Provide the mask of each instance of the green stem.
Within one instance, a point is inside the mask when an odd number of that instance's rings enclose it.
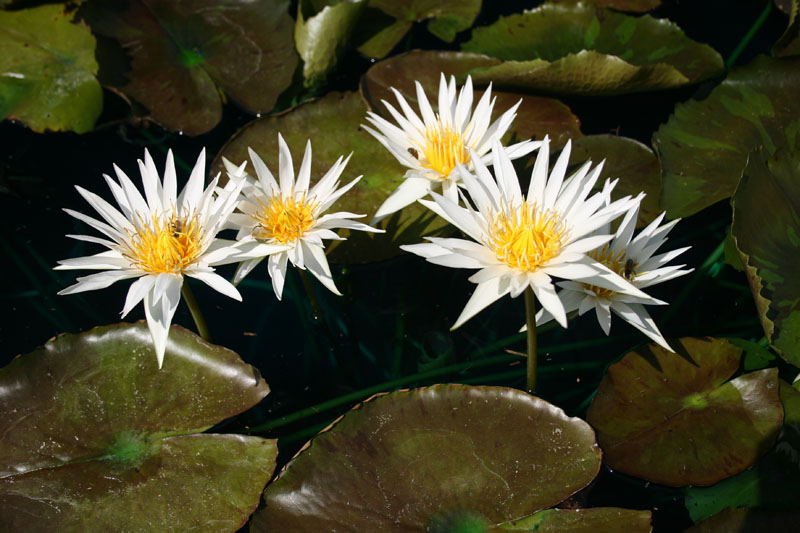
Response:
[[[184,280],[181,290],[184,300],[188,306],[200,336],[206,341],[211,342],[211,336],[207,324],[192,290],[189,285],[188,280]]]
[[[535,296],[531,287],[529,286],[524,293],[526,315],[527,333],[527,360],[526,389],[531,394],[535,392],[537,381],[537,353]]]
[[[771,11],[773,3],[773,0],[767,0],[764,8],[759,16],[731,54],[726,61],[725,66],[729,69],[734,65],[738,58],[764,23]]]

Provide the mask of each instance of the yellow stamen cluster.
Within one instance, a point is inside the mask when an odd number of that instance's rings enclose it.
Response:
[[[536,205],[524,200],[519,207],[511,210],[509,214],[502,212],[495,217],[489,229],[488,245],[494,252],[497,258],[503,261],[509,266],[522,271],[532,272],[560,253],[562,246],[568,237],[568,230],[558,214],[548,210],[540,211]]]
[[[625,251],[623,250],[615,254],[610,249],[609,244],[606,245],[589,253],[588,255],[622,277],[630,281],[636,275],[632,270],[628,271],[629,267],[633,267],[635,265],[629,265],[625,259]],[[608,297],[614,294],[616,291],[589,284],[584,285],[599,297]]]
[[[465,164],[470,160],[462,135],[447,126],[436,125],[428,128],[426,132],[426,145],[422,150],[428,162],[421,162],[424,167],[429,168],[439,173],[442,177],[446,177],[455,167],[457,163]]]
[[[261,202],[261,210],[253,215],[258,223],[253,232],[254,238],[285,244],[290,243],[301,237],[311,228],[315,221],[314,213],[317,206],[316,201],[306,201],[305,195],[300,199],[295,201],[294,197],[284,198],[280,196],[273,196],[267,203]]]
[[[124,255],[130,259],[132,263],[142,270],[151,273],[179,273],[189,266],[196,262],[202,253],[200,246],[204,235],[195,215],[179,219],[174,213],[170,218],[153,216],[149,225],[141,221],[139,230],[134,234],[129,235],[130,247]]]

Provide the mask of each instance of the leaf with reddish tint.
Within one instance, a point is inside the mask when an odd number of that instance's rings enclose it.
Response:
[[[462,83],[467,74],[485,67],[498,64],[499,60],[482,55],[462,52],[432,51],[413,51],[375,63],[361,79],[361,92],[373,110],[393,122],[381,100],[385,100],[396,107],[396,99],[389,87],[399,90],[414,109],[418,110],[414,81],[419,81],[431,101],[436,103],[441,73],[447,77],[456,76],[458,82]],[[531,138],[541,139],[548,133],[557,148],[563,145],[567,139],[581,137],[579,120],[566,105],[555,99],[494,90],[491,93],[497,97],[492,118],[496,119],[503,112],[522,100],[515,119],[504,139],[506,144]],[[475,91],[474,102],[478,101],[484,91]]]
[[[0,527],[4,531],[166,530],[208,529],[235,531],[246,522],[273,470],[277,453],[276,441],[236,435],[195,434],[256,404],[270,389],[257,372],[229,350],[209,344],[182,328],[172,326],[163,368],[159,371],[146,323],[98,327],[86,333],[59,336],[32,353],[18,357],[0,371],[0,390],[14,392],[0,397]]]
[[[504,61],[501,65],[487,67],[474,75],[475,81],[487,83],[493,80],[501,89],[532,90],[556,94],[617,94],[670,88],[698,82],[723,72],[722,59],[713,49],[690,39],[673,23],[665,19],[656,19],[647,15],[636,17],[585,4],[554,4],[550,3],[529,11],[501,18],[492,25],[474,29],[471,40],[462,45],[462,50],[486,54]]]
[[[272,109],[280,93],[290,85],[297,61],[292,38],[293,21],[288,12],[289,2],[285,0],[229,0],[223,5],[214,0],[175,1],[171,0],[131,0],[125,3],[93,2],[83,5],[80,12],[95,33],[116,39],[130,56],[130,70],[127,74],[128,82],[116,88],[146,107],[154,120],[168,129],[195,135],[207,132],[219,122],[222,112],[221,91],[252,112],[263,113]]]
[[[327,430],[316,436],[265,491],[266,507],[254,515],[251,531],[426,531],[428,527],[463,524],[481,528],[517,519],[554,505],[588,484],[600,469],[600,456],[591,427],[580,419],[567,417],[561,409],[521,391],[498,387],[474,387],[459,385],[439,385],[395,393],[372,398],[352,410]]]
[[[786,360],[796,366],[800,366],[800,278],[796,275],[800,270],[800,163],[800,151],[779,150],[771,157],[764,151],[753,152],[732,201],[734,219],[731,231],[741,256],[765,333],[772,346]]]
[[[213,172],[225,171],[220,158],[225,157],[238,165],[248,159],[247,147],[252,147],[275,173],[278,168],[278,132],[282,134],[289,147],[295,162],[301,162],[307,139],[311,139],[313,151],[311,176],[312,184],[326,172],[340,156],[353,154],[340,180],[345,183],[362,174],[362,180],[332,206],[332,211],[343,211],[367,215],[367,221],[391,193],[402,183],[405,170],[383,146],[360,127],[366,117],[367,107],[357,92],[342,93],[332,92],[318,100],[305,103],[284,113],[255,120],[244,127],[227,142],[214,161]],[[451,229],[446,222],[416,202],[378,224],[387,233],[353,232],[340,229],[340,235],[347,237],[347,241],[335,241],[328,245],[329,259],[334,262],[361,263],[385,259],[403,253],[398,245],[419,243],[423,236],[443,234]],[[249,163],[247,169],[252,173],[254,167]]]
[[[781,147],[800,150],[800,99],[796,98],[796,90],[800,83],[800,58],[775,59],[761,56],[746,66],[735,70],[703,100],[686,102],[678,105],[667,123],[661,126],[652,139],[662,163],[662,190],[661,207],[667,211],[669,218],[689,216],[733,194],[747,162],[748,153],[762,146],[771,154]]]
[[[756,462],[772,445],[783,422],[783,410],[779,396],[777,369],[772,368],[749,373],[730,380],[739,368],[742,349],[723,339],[684,338],[671,343],[678,353],[672,353],[653,343],[631,352],[609,368],[588,411],[587,419],[597,432],[597,438],[610,468],[652,481],[672,486],[709,485],[738,473]]]
[[[516,531],[546,533],[595,533],[601,531],[605,533],[647,533],[651,532],[651,511],[633,510],[614,508],[590,508],[586,509],[550,509],[538,512],[527,518],[503,525],[496,529],[497,533],[508,531]]]
[[[633,139],[611,135],[593,135],[579,138],[574,143],[570,161],[576,168],[589,158],[596,163],[605,160],[602,176],[619,180],[612,193],[613,200],[629,195],[635,196],[642,192],[647,193],[640,205],[637,227],[642,227],[656,218],[660,213],[658,201],[661,189],[661,168],[655,153],[647,146]],[[598,189],[603,184],[598,183]]]

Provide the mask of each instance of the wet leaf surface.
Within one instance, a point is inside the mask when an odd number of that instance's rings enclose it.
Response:
[[[749,373],[728,381],[739,368],[742,349],[723,339],[684,338],[671,343],[678,353],[671,353],[655,344],[649,344],[624,356],[620,361],[610,366],[588,411],[587,419],[595,429],[609,467],[647,480],[672,486],[697,485],[707,486],[738,473],[756,462],[771,446],[783,421],[783,410],[778,393],[777,369],[772,368]]]
[[[232,351],[208,344],[184,329],[172,326],[163,369],[158,370],[148,326],[142,322],[96,328],[83,334],[59,336],[32,353],[17,358],[0,371],[0,389],[15,392],[0,397],[0,527],[5,530],[154,530],[202,528],[216,523],[216,529],[234,531],[246,521],[274,468],[277,449],[275,441],[235,435],[191,435],[251,407],[269,393],[266,383]]]
[[[761,56],[746,66],[735,70],[703,100],[694,100],[677,105],[674,114],[654,135],[653,141],[662,163],[662,179],[663,185],[661,207],[667,211],[669,219],[693,214],[718,201],[730,197],[734,192],[747,162],[748,153],[761,146],[770,154],[779,148],[800,149],[800,103],[794,94],[800,82],[800,58],[775,59]]]
[[[127,74],[128,82],[116,88],[146,107],[154,120],[168,129],[194,135],[207,132],[219,122],[222,111],[221,92],[252,112],[267,112],[272,109],[279,94],[289,86],[297,63],[292,37],[293,21],[288,12],[289,2],[285,0],[231,0],[222,5],[212,0],[171,2],[166,0],[132,0],[126,4],[102,2],[89,3],[81,8],[81,14],[98,34],[116,39],[130,56],[130,70]]]
[[[364,176],[357,185],[333,205],[331,212],[344,211],[366,215],[367,223],[383,202],[402,182],[405,170],[381,144],[360,127],[366,117],[367,107],[357,92],[342,93],[332,92],[318,100],[305,103],[282,114],[258,119],[245,126],[230,139],[217,156],[212,166],[214,173],[224,170],[221,158],[225,157],[237,164],[248,159],[247,148],[252,147],[275,173],[278,168],[278,132],[284,136],[296,165],[301,161],[307,140],[311,139],[313,152],[312,165],[312,184],[330,168],[339,156],[354,154],[340,180],[343,184],[360,175]],[[386,230],[386,234],[341,231],[340,235],[348,236],[348,240],[327,244],[330,251],[329,259],[334,262],[361,263],[385,259],[403,253],[398,245],[422,242],[423,236],[449,231],[447,223],[419,204],[413,204],[377,225]],[[252,164],[248,164],[248,171],[253,172]]]
[[[463,83],[467,75],[484,67],[499,64],[498,60],[483,55],[460,52],[426,51],[413,51],[376,63],[361,79],[361,92],[373,110],[389,120],[393,120],[382,103],[383,99],[396,107],[397,100],[389,87],[393,87],[402,93],[414,110],[419,112],[414,81],[419,81],[431,101],[436,103],[441,73],[448,78],[455,75],[458,83]],[[581,137],[579,120],[566,105],[554,99],[503,91],[492,90],[497,99],[494,109],[493,119],[522,99],[516,118],[504,140],[507,143],[533,138],[540,139],[549,134],[556,147],[563,146],[567,139]],[[474,102],[478,101],[483,91],[475,90]]]
[[[493,81],[503,89],[522,89],[564,94],[614,94],[670,88],[704,80],[719,74],[723,69],[721,57],[712,48],[688,39],[674,23],[647,15],[636,17],[584,4],[546,4],[530,11],[501,18],[490,26],[474,29],[471,40],[462,45],[462,50],[486,54],[505,61],[475,74],[476,81],[483,82]]]
[[[496,528],[496,532],[513,531],[527,531],[541,533],[594,533],[600,531],[608,533],[647,533],[651,531],[651,511],[633,510],[613,508],[570,509],[550,509],[538,512],[531,516]]]
[[[60,5],[47,5],[18,11],[0,11],[0,110],[0,119],[8,117],[18,119],[36,132],[68,130],[83,133],[91,130],[102,109],[103,100],[101,87],[95,76],[99,70],[94,55],[96,42],[87,26],[72,23],[73,13],[65,13],[65,7]]]
[[[591,428],[580,419],[567,417],[560,408],[516,390],[497,387],[471,387],[460,385],[437,385],[375,397],[360,405],[310,442],[265,493],[266,508],[258,511],[253,520],[253,531],[332,531],[340,528],[357,531],[420,531],[433,524],[467,514],[471,523],[495,524],[520,518],[557,503],[589,483],[599,471],[600,457]]]
[[[753,152],[732,201],[734,213],[732,232],[742,259],[765,333],[771,344],[782,357],[796,366],[800,366],[800,279],[793,273],[800,272],[800,174],[800,151],[779,150],[770,158],[765,151]]]

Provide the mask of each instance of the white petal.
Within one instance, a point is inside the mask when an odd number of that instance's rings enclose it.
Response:
[[[259,257],[247,260],[240,262],[235,273],[232,281],[234,285],[238,285],[262,260],[263,262],[264,257]]]
[[[142,272],[126,270],[124,271],[115,270],[101,272],[82,277],[77,278],[77,283],[58,292],[59,295],[73,294],[93,290],[105,288],[120,280],[142,276]]]
[[[422,198],[428,194],[431,186],[431,181],[424,178],[408,177],[401,184],[384,202],[379,208],[371,222],[373,224]]]
[[[327,288],[335,294],[341,296],[341,294],[336,287],[331,274],[325,253],[321,247],[301,241],[301,244],[304,248],[304,256],[307,269]]]
[[[613,302],[611,309],[630,324],[642,332],[661,346],[671,352],[675,352],[669,345],[644,307],[639,304],[632,304],[628,305],[620,302]]]
[[[503,278],[495,278],[478,285],[455,323],[451,328],[451,331],[459,327],[466,321],[498,299],[510,292],[511,288],[507,279]]]
[[[606,335],[610,334],[611,319],[611,315],[608,301],[604,301],[604,299],[597,299],[597,305],[595,305],[595,310],[598,321],[599,324]]]
[[[186,275],[202,281],[215,290],[225,295],[238,301],[243,300],[238,290],[229,282],[214,272],[200,271],[187,271]]]
[[[205,178],[205,148],[203,148],[200,153],[191,173],[189,180],[180,194],[178,198],[178,202],[180,206],[186,213],[190,213],[194,211],[203,193],[203,186]]]
[[[550,313],[559,324],[566,329],[567,326],[567,319],[563,304],[558,296],[554,287],[546,274],[540,273],[535,274],[535,281],[530,284],[537,299],[545,310]]]
[[[269,256],[267,268],[269,272],[276,297],[280,300],[282,295],[282,292],[285,281],[287,265],[289,254],[288,252]]]
[[[180,299],[180,292],[183,281],[181,276],[169,274],[160,274],[156,280],[156,285],[153,290],[145,295],[144,302],[146,318],[153,341],[159,369],[162,367],[170,325]]]
[[[286,198],[291,196],[294,185],[295,178],[291,153],[281,134],[278,134],[279,154],[279,176],[281,195]]]
[[[546,186],[549,167],[549,137],[545,136],[539,149],[533,169],[527,197],[528,201],[533,201],[538,205],[543,205],[545,188]]]
[[[126,300],[120,317],[123,318],[144,298],[146,294],[150,292],[155,284],[156,276],[146,275],[131,284],[126,296]]]
[[[312,153],[311,143],[308,139],[306,146],[303,159],[300,168],[298,172],[297,181],[294,188],[295,196],[299,193],[304,193],[308,191],[310,180]]]

